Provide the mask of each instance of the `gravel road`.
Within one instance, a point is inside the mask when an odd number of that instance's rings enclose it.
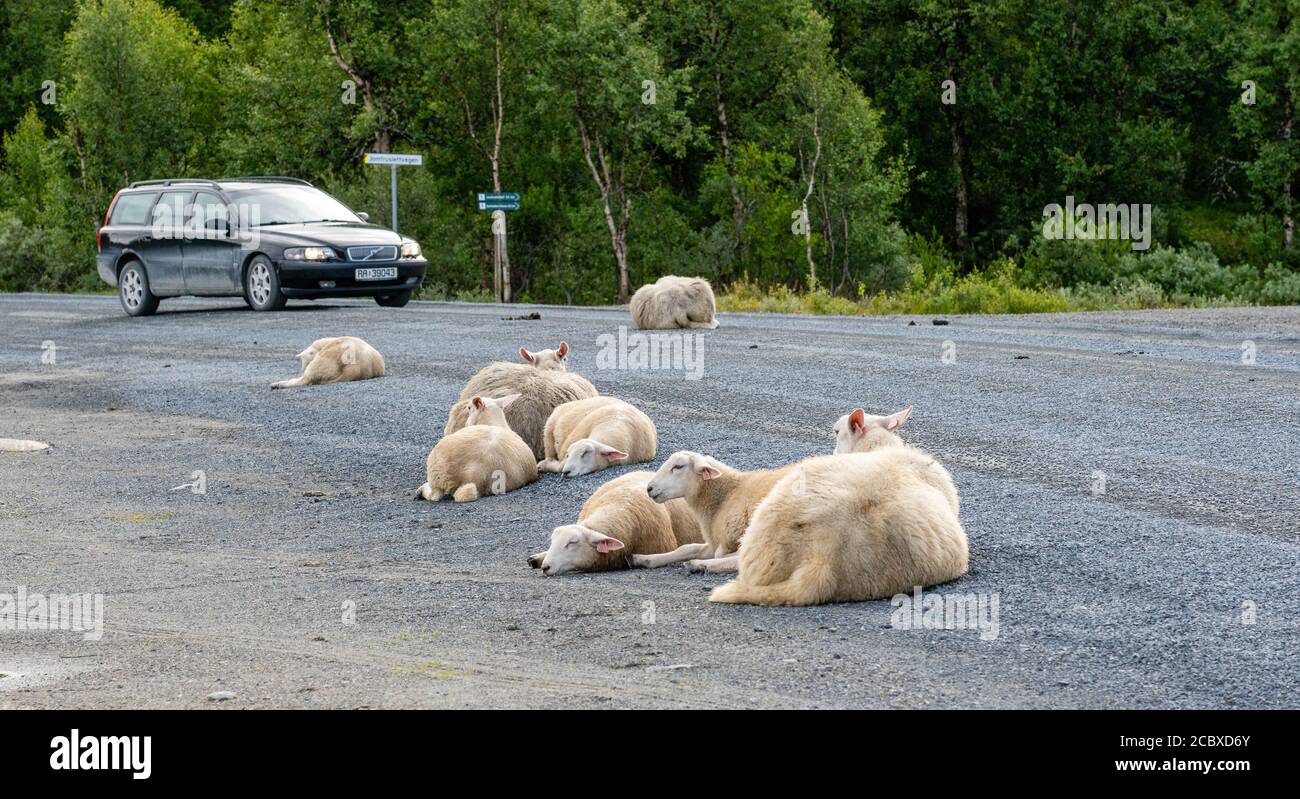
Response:
[[[0,436],[49,442],[46,453],[0,453],[0,593],[103,594],[105,632],[97,642],[70,631],[0,631],[0,707],[1298,707],[1300,699],[1300,307],[985,317],[848,318],[723,313],[719,330],[698,332],[702,369],[598,369],[599,337],[629,322],[624,309],[415,302],[401,310],[348,301],[292,305],[285,313],[255,314],[234,300],[168,300],[155,318],[126,319],[113,297],[0,295]],[[903,432],[950,466],[971,544],[970,574],[930,593],[997,601],[996,629],[899,629],[890,600],[794,609],[710,605],[706,592],[726,578],[668,569],[545,578],[524,563],[614,470],[564,481],[552,474],[519,491],[465,505],[412,502],[427,455],[463,382],[487,361],[570,342],[570,368],[647,411],[658,425],[661,457],[681,448],[706,452],[739,469],[778,465],[832,449],[832,421],[858,404],[878,413],[916,406]],[[318,336],[360,335],[385,354],[389,375],[381,380],[272,392],[269,383],[296,374],[295,354]],[[201,471],[207,492],[173,488],[195,481]],[[503,320],[537,310],[540,320]]]

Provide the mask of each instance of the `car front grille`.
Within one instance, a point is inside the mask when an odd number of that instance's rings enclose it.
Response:
[[[371,245],[351,247],[347,248],[348,260],[355,262],[380,262],[397,260],[398,250],[395,245]]]

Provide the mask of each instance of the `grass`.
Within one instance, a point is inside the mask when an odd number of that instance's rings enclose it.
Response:
[[[742,280],[728,287],[717,296],[718,311],[738,311],[847,316],[961,314],[1013,314],[1242,305],[1247,303],[1228,298],[1171,297],[1152,283],[1138,281],[1124,288],[1088,286],[1064,288],[1031,288],[1019,285],[1006,267],[959,276],[945,274],[928,280],[917,276],[901,291],[866,295],[860,286],[857,298],[834,296],[822,286],[810,291],[798,291],[785,286],[765,289],[754,283]]]

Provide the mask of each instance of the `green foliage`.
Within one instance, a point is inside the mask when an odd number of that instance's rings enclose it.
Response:
[[[1103,0],[1082,14],[1069,5],[1022,0],[452,0],[412,5],[401,0],[9,0],[0,7],[0,249],[0,290],[95,290],[94,234],[113,192],[132,179],[281,173],[310,179],[382,224],[389,224],[388,170],[360,164],[365,151],[421,152],[426,166],[400,170],[400,229],[420,240],[431,263],[423,297],[483,299],[491,294],[490,218],[472,205],[475,192],[498,188],[524,195],[508,226],[512,288],[519,301],[595,304],[616,302],[623,269],[632,288],[668,273],[706,276],[720,287],[723,307],[826,313],[966,313],[1300,301],[1300,246],[1285,239],[1300,208],[1300,142],[1295,135],[1300,49],[1295,0]],[[1081,203],[1150,203],[1156,216],[1151,250],[1135,253],[1127,241],[1057,241],[1042,237],[1042,208],[1069,195]],[[806,198],[809,235],[791,227]],[[43,81],[54,81],[58,102],[44,104]],[[1243,81],[1254,82],[1254,104],[1242,103]],[[954,81],[955,104],[943,101],[946,80]],[[957,234],[964,197],[966,237]]]

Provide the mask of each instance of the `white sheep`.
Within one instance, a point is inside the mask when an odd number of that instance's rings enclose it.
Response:
[[[680,498],[662,504],[652,501],[647,494],[646,485],[654,475],[648,471],[638,471],[620,476],[601,485],[582,506],[577,523],[556,527],[553,531],[549,550],[529,556],[529,565],[540,569],[549,577],[572,571],[602,571],[629,567],[629,556],[667,552],[685,544],[702,542],[702,536],[694,515]]]
[[[653,284],[644,285],[637,290],[630,301],[630,311],[635,325],[640,329],[689,328],[713,329],[718,327],[714,294],[707,280],[695,277],[664,276]]]
[[[878,416],[865,413],[861,407],[841,417],[834,425],[836,440],[835,454],[862,453],[890,447],[905,449],[918,475],[943,493],[950,503],[955,514],[959,512],[959,496],[950,474],[933,456],[921,449],[907,444],[894,432],[909,418],[912,408],[908,408],[887,416]]]
[[[468,426],[439,440],[428,456],[426,468],[426,481],[417,492],[416,498],[437,502],[450,493],[456,502],[474,501],[484,494],[501,494],[532,482],[537,478],[536,462],[529,447],[508,425],[504,411],[519,398],[515,394],[496,399],[475,396],[469,402]]]
[[[900,446],[904,443],[894,432],[907,420],[913,408],[909,407],[903,410],[887,416],[872,415],[859,408],[839,418],[833,426],[836,440],[834,454],[846,454],[856,452],[866,452],[884,446]]]
[[[347,336],[318,339],[296,356],[300,361],[302,370],[300,377],[273,383],[271,388],[276,389],[370,379],[385,376],[385,362],[380,353],[360,338]]]
[[[655,426],[646,414],[629,403],[613,397],[600,396],[565,403],[555,408],[546,423],[543,434],[544,459],[538,463],[539,471],[560,472],[567,477],[579,476],[607,468],[612,464],[637,463],[652,460],[656,453],[657,442]]]
[[[566,371],[568,366],[566,360],[569,349],[568,343],[562,341],[559,348],[543,350],[534,353],[521,346],[519,350],[520,355],[526,362],[539,369],[545,370]]]
[[[516,363],[494,362],[483,368],[470,379],[449,411],[444,434],[456,432],[465,426],[471,398],[475,396],[498,396],[517,393],[521,398],[511,405],[506,415],[511,428],[527,443],[534,453],[536,462],[545,459],[543,435],[545,425],[553,410],[563,403],[597,396],[598,392],[591,383],[579,375],[565,371],[565,357],[569,351],[566,343],[559,349],[530,354],[543,366]]]
[[[633,566],[651,568],[688,561],[688,571],[734,571],[739,563],[735,554],[753,511],[776,483],[793,469],[793,465],[778,469],[744,472],[733,469],[710,457],[688,451],[679,451],[670,456],[647,485],[647,494],[658,503],[682,497],[699,521],[703,543],[683,545],[672,552],[656,555],[633,555]]]
[[[956,579],[968,570],[968,541],[956,512],[943,493],[917,475],[910,448],[885,447],[872,452],[814,457],[796,465],[770,492],[755,511],[740,545],[738,576],[711,592],[710,601],[767,605],[807,605],[881,598]]]

